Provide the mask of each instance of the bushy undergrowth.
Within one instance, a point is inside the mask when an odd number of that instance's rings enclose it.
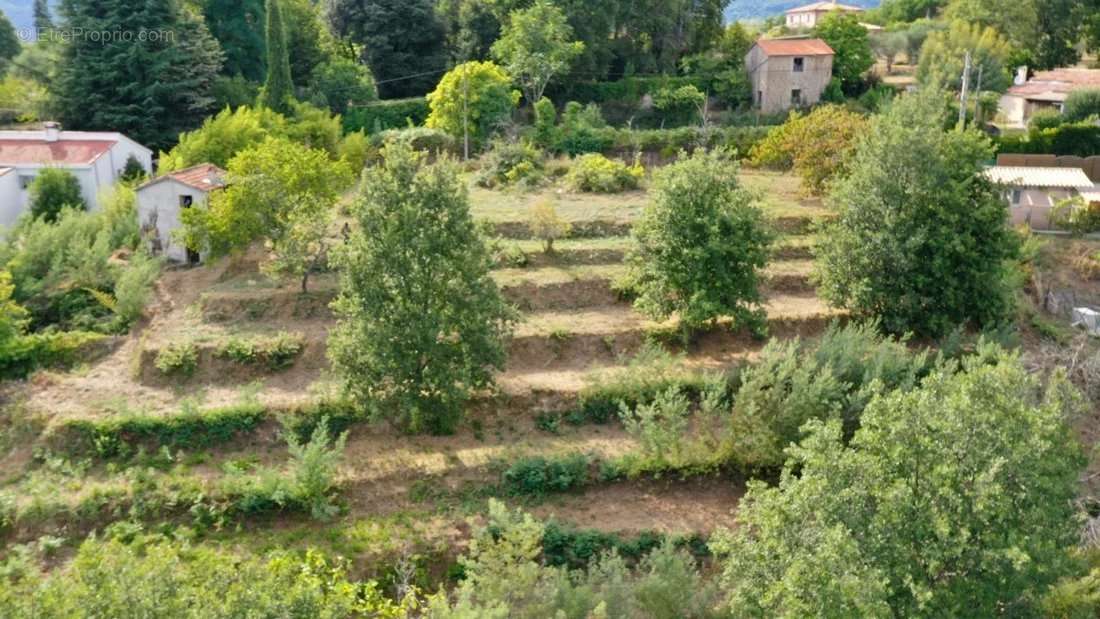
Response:
[[[199,353],[198,348],[195,342],[189,340],[170,343],[159,350],[154,360],[154,366],[164,375],[183,377],[190,377],[198,369]]]
[[[231,360],[244,365],[261,365],[273,371],[281,370],[291,366],[304,349],[304,337],[300,334],[281,332],[272,336],[232,337],[215,352],[215,356]]]
[[[611,160],[600,154],[587,154],[578,158],[572,165],[566,177],[566,181],[573,190],[582,192],[603,193],[616,193],[638,188],[640,182],[644,176],[644,169],[636,158],[634,165],[627,165],[619,161]]]
[[[102,344],[107,337],[100,333],[80,331],[37,333],[18,336],[6,342],[0,352],[0,378],[15,379],[24,378],[34,371],[42,368],[67,367],[79,362],[91,351]]]
[[[578,488],[588,483],[589,479],[590,458],[584,454],[577,453],[558,457],[526,457],[516,461],[504,471],[502,478],[505,489],[515,495],[540,496],[552,492],[562,492]]]
[[[526,142],[508,142],[499,140],[493,143],[492,148],[480,159],[480,168],[476,178],[477,184],[482,187],[493,188],[504,186],[518,186],[522,188],[535,188],[544,181],[544,154],[536,147]]]

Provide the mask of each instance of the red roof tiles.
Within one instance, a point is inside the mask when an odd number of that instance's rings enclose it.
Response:
[[[47,164],[88,165],[110,150],[117,142],[104,140],[61,140],[50,142],[40,139],[24,139],[0,139],[0,164]]]
[[[801,56],[834,55],[834,51],[822,39],[760,39],[756,43],[767,56]]]
[[[198,190],[209,191],[225,187],[225,177],[227,173],[216,165],[206,163],[168,173],[144,184],[141,188],[143,188],[167,179],[172,179]]]
[[[1047,71],[1038,72],[1024,84],[1013,86],[1008,90],[1008,94],[1022,96],[1054,93],[1067,94],[1076,90],[1089,89],[1100,89],[1100,70],[1063,68]]]

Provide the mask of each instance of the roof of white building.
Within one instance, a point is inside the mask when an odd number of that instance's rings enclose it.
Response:
[[[1055,167],[1030,167],[1008,166],[992,166],[985,171],[986,176],[996,183],[1018,187],[1063,188],[1094,189],[1094,184],[1081,168]]]
[[[1100,89],[1100,70],[1095,69],[1061,68],[1048,71],[1042,71],[1038,72],[1024,83],[1015,85],[1008,89],[1007,94],[1034,100],[1059,101],[1064,101],[1068,94],[1077,90]]]
[[[225,177],[227,173],[216,165],[205,163],[165,174],[149,181],[139,187],[138,191],[166,180],[174,180],[195,189],[206,192],[226,187]]]
[[[85,166],[94,163],[97,159],[110,151],[115,145],[124,140],[152,154],[150,150],[117,132],[93,132],[65,131],[57,127],[50,129],[23,131],[0,131],[0,166],[23,165],[54,165]]]
[[[795,13],[839,10],[840,11],[860,12],[864,10],[862,7],[840,4],[834,1],[822,1],[790,9],[785,13]]]

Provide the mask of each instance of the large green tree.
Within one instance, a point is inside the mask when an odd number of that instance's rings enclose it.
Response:
[[[837,181],[827,199],[839,216],[824,228],[817,251],[819,292],[834,305],[851,309],[856,314],[880,318],[885,329],[897,333],[911,331],[935,337],[963,324],[989,325],[1007,317],[1012,301],[1005,264],[1017,254],[1016,238],[1008,226],[1008,208],[1002,192],[982,175],[982,163],[993,156],[989,139],[977,132],[944,132],[944,96],[935,90],[897,98],[882,115],[874,117],[864,137],[859,141],[846,176]]]
[[[1006,615],[1033,616],[1038,595],[1068,570],[1068,550],[1079,541],[1074,503],[1084,460],[1067,416],[1076,411],[1071,387],[1059,377],[1046,390],[1015,356],[987,349],[958,370],[950,365],[926,378],[919,389],[877,396],[867,407],[849,448],[843,445],[841,423],[813,421],[806,426],[808,436],[790,455],[777,487],[754,481],[740,506],[738,531],[722,534],[714,547],[726,556],[724,582],[735,617],[986,617]]]
[[[1011,84],[1009,66],[1013,46],[993,28],[956,21],[946,30],[942,30],[929,34],[922,47],[917,73],[917,77],[921,84],[932,88],[956,91],[961,89],[966,53],[971,53],[970,89],[977,89],[979,74],[981,78],[981,90],[1003,92]]]
[[[532,7],[511,12],[504,27],[502,35],[492,47],[492,53],[519,84],[529,105],[533,105],[541,99],[547,85],[555,75],[560,75],[568,70],[572,61],[584,50],[584,43],[573,40],[573,32],[561,10],[549,0],[536,0]]]
[[[53,21],[50,10],[48,0],[34,0],[33,10],[34,26],[38,31],[50,30],[53,26]]]
[[[54,221],[64,208],[73,208],[81,211],[86,209],[79,181],[70,171],[60,168],[45,168],[38,174],[28,188],[30,206],[33,217],[40,218],[50,222]]]
[[[860,91],[864,83],[863,76],[874,64],[874,57],[866,28],[860,24],[858,18],[849,13],[833,12],[825,17],[816,27],[815,34],[827,43],[835,52],[833,60],[833,76],[840,81],[841,87],[845,93],[856,94]]]
[[[294,99],[294,89],[291,75],[289,55],[287,47],[287,31],[282,18],[281,0],[267,0],[266,9],[266,28],[265,32],[267,67],[266,79],[259,100],[261,104],[285,115],[291,111],[291,103]]]
[[[445,75],[435,90],[427,96],[431,111],[426,123],[428,127],[440,129],[460,139],[468,134],[474,147],[480,145],[505,122],[509,120],[521,95],[511,87],[511,78],[499,67],[491,62],[475,62],[460,64]]]
[[[326,0],[325,13],[334,34],[361,46],[362,56],[378,83],[379,94],[383,98],[418,96],[428,93],[448,67],[444,47],[445,37],[432,0]]]
[[[472,391],[492,385],[494,369],[502,368],[505,358],[504,340],[512,314],[489,275],[491,258],[471,216],[467,194],[456,168],[448,163],[424,165],[424,155],[398,142],[384,148],[382,165],[364,171],[361,193],[352,210],[358,224],[349,241],[334,257],[341,271],[341,291],[333,306],[340,320],[329,339],[329,355],[352,397],[376,414],[412,431],[448,432],[454,428]]]
[[[220,70],[223,54],[200,17],[172,0],[63,0],[60,9],[68,27],[89,32],[140,32],[155,33],[144,40],[127,40],[123,37],[76,37],[64,47],[58,77],[49,84],[60,120],[71,129],[119,131],[150,147],[164,147],[172,143],[180,132],[195,127],[210,112],[214,100],[210,94],[213,83]]]
[[[639,295],[634,306],[654,319],[665,319],[676,314],[686,334],[692,329],[722,317],[732,317],[737,327],[762,328],[765,316],[760,288],[762,272],[767,263],[772,235],[751,193],[739,185],[736,166],[724,153],[698,152],[659,171],[655,176],[652,202],[647,205],[634,229],[634,245],[627,257],[630,270],[629,280]]]
[[[4,13],[0,13],[0,73],[6,72],[8,66],[13,59],[21,53],[22,49],[22,45],[15,29],[11,22]]]
[[[265,52],[264,33],[265,15],[264,8],[265,0],[206,0],[203,5],[203,13],[212,35],[217,39],[225,54],[223,72],[230,76],[239,75],[253,82],[262,82],[265,74]]]
[[[270,137],[256,146],[240,152],[228,163],[227,189],[213,194],[207,209],[189,209],[184,212],[184,233],[187,246],[216,257],[244,249],[256,241],[265,240],[270,244],[274,260],[271,266],[274,273],[299,278],[304,292],[307,287],[309,274],[325,253],[326,222],[330,222],[336,202],[351,182],[352,174],[343,162],[331,160],[327,153],[284,139]]]

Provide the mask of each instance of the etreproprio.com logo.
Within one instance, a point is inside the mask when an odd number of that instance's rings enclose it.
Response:
[[[172,31],[164,30],[98,30],[78,28],[20,28],[17,33],[20,39],[27,42],[42,41],[69,43],[74,42],[113,43],[172,42],[176,34]]]

